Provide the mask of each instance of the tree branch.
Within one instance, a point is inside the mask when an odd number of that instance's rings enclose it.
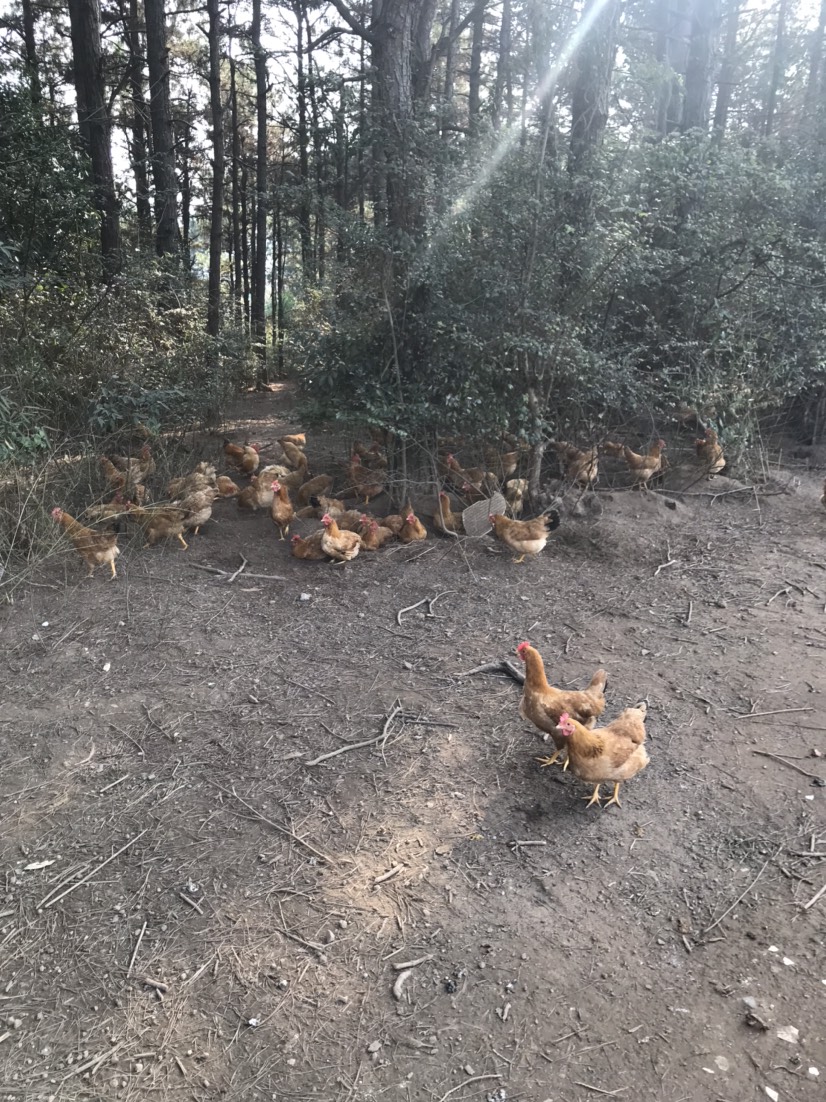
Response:
[[[375,38],[367,29],[356,17],[343,0],[328,0],[354,33],[363,38],[372,45],[375,45]]]
[[[463,19],[459,21],[453,31],[440,37],[433,47],[432,56],[432,61],[445,52],[449,44],[455,41],[471,24],[477,16],[487,7],[489,0],[477,0]]]

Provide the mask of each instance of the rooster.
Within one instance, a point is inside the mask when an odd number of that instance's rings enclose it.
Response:
[[[52,518],[63,528],[75,549],[87,565],[89,577],[93,576],[96,566],[105,564],[109,565],[112,579],[116,577],[115,561],[120,553],[117,543],[118,533],[97,531],[84,526],[68,513],[58,507],[51,511]]]

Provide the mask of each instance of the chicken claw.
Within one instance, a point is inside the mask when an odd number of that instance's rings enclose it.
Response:
[[[534,758],[534,760],[540,764],[543,769],[556,763],[562,750],[557,749],[552,755]]]
[[[601,808],[600,791],[600,784],[596,784],[592,794],[586,806],[589,807],[595,803]]]
[[[614,791],[612,797],[603,805],[603,809],[613,804],[621,808],[621,804],[618,798],[618,794],[620,785],[620,782],[614,782]]]
[[[177,538],[181,545],[184,550],[188,550],[188,545],[181,534],[177,534]]]
[[[524,562],[526,555],[524,554],[523,553],[520,557],[512,560],[514,564],[521,564]]]
[[[117,577],[115,565],[114,560],[110,561],[111,578],[113,579]]]

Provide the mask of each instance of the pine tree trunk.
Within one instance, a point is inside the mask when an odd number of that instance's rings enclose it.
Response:
[[[684,104],[681,128],[683,132],[694,129],[706,132],[708,128],[712,85],[712,72],[719,22],[719,9],[718,0],[694,0],[688,58],[686,67]]]
[[[484,6],[479,8],[472,23],[472,37],[468,89],[468,128],[471,135],[478,132],[480,120],[482,51],[484,42],[484,24],[485,10]]]
[[[213,147],[208,295],[207,332],[211,337],[218,337],[221,329],[221,262],[223,242],[224,168],[224,142],[223,105],[221,91],[221,43],[220,0],[207,0],[208,21],[210,110]]]
[[[156,250],[159,256],[178,254],[179,245],[177,183],[175,176],[175,165],[170,97],[170,85],[164,0],[145,0],[147,58],[150,84],[150,113],[152,129],[152,169],[155,188],[155,208]]]
[[[505,105],[505,122],[510,127],[513,116],[513,89],[511,65],[512,37],[512,15],[511,0],[503,0],[499,39],[499,46],[496,77],[492,103],[494,127],[499,128],[502,122],[503,110],[503,98]]]
[[[817,27],[812,35],[811,45],[809,53],[809,70],[805,94],[804,107],[807,116],[811,116],[818,102],[823,58],[824,37],[826,33],[826,0],[821,0],[819,19]]]
[[[250,270],[249,237],[250,229],[249,206],[248,171],[246,160],[242,160],[241,183],[241,268],[243,295],[243,308],[244,326],[248,331],[250,320],[250,281],[249,274]]]
[[[690,0],[658,0],[656,11],[657,28],[655,46],[655,58],[665,71],[672,70],[663,77],[657,101],[657,119],[656,128],[659,135],[665,136],[680,127],[683,114],[683,87],[680,76],[686,72],[690,34]]]
[[[298,220],[301,251],[302,269],[305,282],[309,283],[313,282],[314,270],[312,247],[309,171],[309,145],[307,115],[307,91],[305,71],[304,29],[303,10],[301,2],[294,2],[293,8],[297,21],[296,65],[297,71],[297,128],[300,196],[298,206]]]
[[[268,191],[267,166],[267,66],[266,55],[261,44],[261,0],[252,0],[252,15],[251,34],[256,80],[256,107],[257,129],[256,156],[256,214],[255,227],[256,235],[255,264],[253,276],[252,334],[259,358],[259,382],[266,382],[266,329],[267,221]]]
[[[138,0],[129,0],[128,12],[122,9],[125,41],[129,56],[129,79],[131,115],[131,130],[130,153],[135,181],[136,207],[139,244],[143,252],[151,247],[153,234],[151,206],[149,192],[147,149],[147,111],[144,90],[143,61]]]
[[[720,70],[713,122],[713,132],[716,141],[721,141],[725,133],[736,79],[737,63],[737,38],[740,9],[740,0],[728,0],[729,7],[726,19],[726,28],[722,62]],[[826,13],[826,0],[822,10]]]
[[[38,103],[41,97],[40,77],[35,35],[35,17],[32,5],[32,0],[21,0],[23,30],[25,67],[33,102]]]
[[[778,93],[785,75],[786,57],[785,31],[787,8],[787,0],[780,0],[779,4],[775,40],[771,68],[769,86],[766,103],[763,127],[764,136],[769,136],[774,130]]]
[[[192,90],[188,89],[184,117],[179,116],[175,119],[173,129],[176,147],[181,152],[178,159],[180,165],[179,180],[181,208],[182,252],[185,267],[191,270],[192,260],[190,253],[190,239],[192,192],[191,151],[191,134],[193,122],[192,103]]]
[[[114,181],[111,151],[111,120],[107,109],[103,77],[100,30],[100,13],[98,0],[70,0],[69,5],[74,76],[77,100],[77,110],[80,133],[90,159],[95,206],[100,216],[100,238],[104,275],[108,282],[121,267],[119,210]]]
[[[230,58],[229,66],[230,74],[231,140],[231,230],[233,273],[233,282],[236,313],[239,325],[246,325],[246,320],[243,302],[241,211],[240,184],[239,180],[241,156],[240,132],[239,128],[235,60]]]
[[[318,280],[323,281],[325,273],[326,241],[324,180],[324,159],[321,128],[317,94],[309,17],[306,13],[308,94],[312,123],[312,141],[315,172],[315,243],[314,247]]]

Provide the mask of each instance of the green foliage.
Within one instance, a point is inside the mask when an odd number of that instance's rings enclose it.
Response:
[[[11,459],[23,462],[33,460],[50,446],[47,431],[42,422],[44,411],[29,407],[15,405],[7,389],[0,390],[0,462]]]

